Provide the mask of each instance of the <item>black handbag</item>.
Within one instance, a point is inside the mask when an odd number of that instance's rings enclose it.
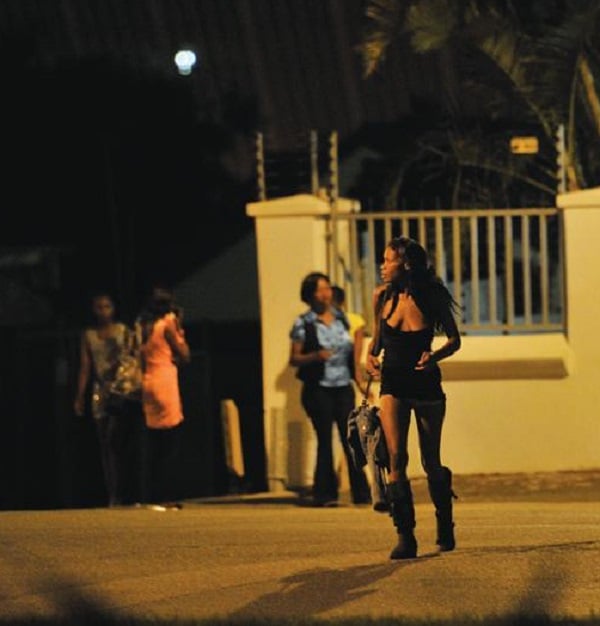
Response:
[[[354,464],[358,468],[363,468],[371,457],[375,465],[382,469],[389,469],[389,456],[379,416],[379,407],[370,404],[368,400],[369,391],[373,376],[369,376],[366,388],[363,393],[361,404],[350,412],[347,422],[347,439]]]
[[[298,366],[296,373],[296,377],[306,384],[318,384],[323,377],[324,373],[324,363],[320,361]],[[321,349],[318,339],[315,324],[304,319],[305,337],[304,343],[302,349],[303,354],[315,352]]]

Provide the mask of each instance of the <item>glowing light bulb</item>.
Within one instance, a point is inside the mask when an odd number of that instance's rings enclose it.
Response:
[[[179,74],[184,75],[188,75],[191,73],[192,69],[196,62],[196,56],[194,52],[190,50],[179,50],[175,55],[174,60],[178,70]]]

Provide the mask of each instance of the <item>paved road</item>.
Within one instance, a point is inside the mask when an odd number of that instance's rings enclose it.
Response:
[[[0,512],[0,623],[7,624],[18,618],[54,618],[91,613],[117,618],[153,619],[159,624],[172,620],[222,617],[279,619],[300,616],[332,620],[361,616],[451,619],[458,616],[525,615],[542,614],[585,618],[600,612],[600,499],[595,491],[587,496],[550,497],[531,489],[529,498],[487,500],[466,495],[455,504],[458,549],[441,555],[435,553],[433,508],[422,497],[416,507],[419,554],[415,560],[396,562],[387,559],[395,537],[389,516],[349,505],[334,509],[316,509],[298,506],[294,494],[273,494],[186,502],[182,511],[156,512],[144,508]]]

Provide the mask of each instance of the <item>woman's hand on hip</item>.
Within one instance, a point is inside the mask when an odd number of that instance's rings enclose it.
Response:
[[[435,364],[436,362],[434,358],[432,358],[433,352],[428,351],[424,351],[421,356],[415,367],[415,370],[424,370],[429,368]]]

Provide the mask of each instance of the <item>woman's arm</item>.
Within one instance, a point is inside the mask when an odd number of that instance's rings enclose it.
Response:
[[[363,325],[355,330],[353,338],[353,349],[354,371],[354,375],[355,381],[361,390],[364,388],[364,377],[362,367],[362,360],[363,348],[365,337],[365,326]]]
[[[379,374],[380,365],[379,356],[381,351],[380,338],[381,309],[383,304],[382,300],[386,287],[385,285],[380,285],[374,289],[372,297],[373,315],[373,328],[372,337],[369,343],[366,361],[366,369],[368,374],[375,377]]]
[[[84,332],[81,336],[80,343],[80,360],[77,384],[77,390],[73,405],[74,411],[77,416],[81,416],[84,414],[85,406],[85,393],[90,379],[92,363],[89,346]]]
[[[295,367],[297,367],[311,363],[329,360],[328,359],[332,356],[332,351],[327,349],[321,349],[306,353],[303,352],[303,342],[299,341],[291,341],[290,350],[289,364]]]
[[[302,315],[294,321],[294,324],[289,336],[291,341],[290,346],[289,364],[295,367],[299,367],[328,360],[332,355],[332,351],[321,347],[318,340],[316,327],[314,323],[306,320]]]
[[[461,336],[454,316],[450,310],[445,312],[445,313],[441,321],[447,340],[445,344],[434,352],[439,360],[450,356],[461,348]]]
[[[461,346],[461,336],[452,310],[449,306],[444,308],[440,316],[440,324],[448,340],[439,348],[431,352],[424,352],[419,360],[415,369],[425,369],[427,365],[438,362],[450,356],[459,350]]]
[[[172,350],[176,364],[185,364],[190,362],[191,358],[191,353],[190,348],[185,338],[185,334],[184,330],[179,324],[175,315],[168,315],[165,327],[165,338]]]

